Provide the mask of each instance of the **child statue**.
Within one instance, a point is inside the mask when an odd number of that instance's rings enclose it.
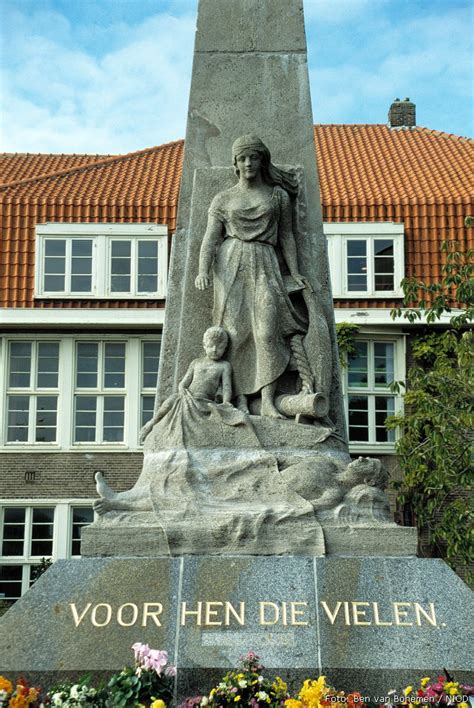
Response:
[[[160,451],[188,451],[194,448],[226,448],[226,426],[242,426],[246,429],[245,434],[246,446],[257,448],[259,444],[247,415],[232,406],[232,366],[223,357],[228,344],[228,335],[225,329],[219,326],[213,326],[206,330],[203,339],[204,356],[193,360],[178,387],[178,392],[165,400],[155,415],[144,427],[140,433],[143,442],[153,430],[154,440],[158,441]],[[152,510],[150,492],[151,476],[145,468],[135,487],[128,491],[116,493],[107,484],[101,472],[96,472],[96,486],[100,497],[93,506],[100,515],[113,510]],[[186,454],[185,459],[191,465],[190,457]],[[153,476],[157,476],[156,468]],[[166,479],[166,469],[163,475]]]

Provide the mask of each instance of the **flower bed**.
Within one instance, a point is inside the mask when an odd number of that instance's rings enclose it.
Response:
[[[253,652],[249,652],[242,660],[241,667],[226,673],[220,682],[204,695],[190,697],[181,703],[181,708],[220,708],[246,706],[253,708],[356,708],[360,706],[393,708],[397,706],[424,705],[460,708],[470,708],[470,697],[474,695],[474,687],[458,683],[447,674],[432,681],[431,677],[422,677],[418,688],[409,686],[399,692],[389,690],[383,701],[371,702],[359,692],[344,693],[327,684],[324,676],[305,680],[295,697],[289,694],[287,684],[278,676],[271,678],[266,676],[259,657]],[[25,680],[19,680],[15,686],[6,677],[0,676],[0,708],[44,708],[51,706],[70,708],[82,706],[93,708],[165,708],[172,705],[173,690],[176,668],[169,663],[166,651],[152,649],[146,644],[137,643],[132,646],[135,658],[134,664],[113,675],[107,684],[93,687],[86,676],[77,684],[63,683],[46,690],[29,686]]]

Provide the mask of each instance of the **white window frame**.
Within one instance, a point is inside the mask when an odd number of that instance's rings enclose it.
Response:
[[[383,299],[395,297],[403,297],[403,291],[400,285],[405,273],[404,258],[404,223],[381,222],[373,223],[351,222],[353,223],[324,223],[323,228],[328,244],[328,250],[333,297],[348,299],[372,298]],[[374,286],[374,258],[373,247],[375,239],[392,239],[394,247],[394,290],[375,291]],[[359,291],[349,291],[347,287],[347,244],[348,240],[365,240],[367,245],[367,289]]]
[[[140,350],[141,354],[140,359],[140,385],[139,416],[139,430],[141,429],[142,423],[142,399],[146,396],[153,396],[156,402],[156,394],[157,384],[153,387],[147,387],[143,386],[144,366],[144,344],[151,341],[156,342],[157,340],[160,344],[160,357],[161,355],[161,344],[160,340],[156,338],[150,337],[148,340],[143,339],[140,346]],[[143,444],[141,442],[141,447]]]
[[[149,334],[118,334],[96,335],[92,333],[82,334],[64,334],[60,336],[52,336],[48,334],[6,334],[0,337],[0,363],[5,363],[0,369],[0,453],[34,452],[43,453],[73,451],[96,451],[101,445],[109,452],[138,451],[143,449],[137,440],[141,426],[141,394],[151,392],[142,388],[142,342],[151,341],[161,341],[161,333],[156,332]],[[56,442],[7,442],[7,401],[8,379],[8,357],[9,341],[59,341],[59,385]],[[125,371],[125,389],[77,389],[78,395],[125,395],[125,425],[123,442],[100,443],[82,442],[74,443],[74,409],[76,342],[123,342],[126,346]],[[22,394],[31,395],[23,390]]]
[[[81,447],[91,445],[95,446],[124,445],[127,427],[127,343],[123,338],[117,337],[109,340],[98,340],[93,338],[82,340],[76,340],[75,345],[73,374],[74,378],[72,437],[73,446]],[[79,397],[91,397],[96,398],[96,436],[95,441],[75,441],[76,399]],[[98,345],[97,369],[97,383],[95,387],[78,387],[76,383],[78,356],[78,347],[79,343],[92,343]],[[124,440],[116,442],[103,441],[104,423],[104,401],[106,397],[114,397],[123,399],[124,411],[123,434]],[[105,370],[105,349],[107,343],[116,344],[124,344],[125,355],[124,360],[124,386],[120,388],[107,388],[103,383]]]
[[[168,261],[168,230],[166,225],[149,223],[137,224],[81,224],[48,223],[36,225],[35,286],[34,298],[62,300],[67,299],[106,299],[121,300],[162,299],[166,298]],[[71,240],[82,238],[93,241],[92,254],[92,292],[82,293],[72,292],[67,288],[70,283],[71,253]],[[111,251],[111,240],[123,240],[132,241],[132,252],[136,257],[132,259],[131,291],[122,293],[112,293],[110,287]],[[66,275],[65,290],[60,292],[48,292],[43,289],[44,277],[45,240],[66,240]],[[158,246],[158,279],[157,290],[152,292],[137,293],[135,287],[138,256],[138,241],[155,241]]]
[[[22,566],[21,591],[22,595],[30,588],[31,568],[39,564],[43,556],[36,556],[26,553],[20,556],[5,556],[1,555],[3,540],[4,512],[5,507],[26,508],[25,521],[24,548],[25,550],[25,541],[28,548],[31,539],[33,508],[54,508],[53,535],[52,552],[51,556],[45,556],[55,561],[59,559],[76,558],[80,556],[73,556],[71,552],[72,546],[72,530],[73,508],[77,507],[92,508],[93,500],[84,498],[60,500],[54,499],[0,499],[0,565],[7,566]]]
[[[4,356],[5,360],[3,386],[5,393],[2,397],[3,401],[2,412],[0,412],[0,424],[4,418],[3,436],[0,432],[0,439],[4,438],[4,444],[9,447],[29,445],[50,447],[57,446],[59,422],[59,413],[61,397],[60,339],[56,336],[46,336],[42,338],[24,336],[23,338],[11,337],[5,338]],[[37,386],[38,348],[39,342],[59,343],[58,385],[54,388],[45,388]],[[32,343],[30,365],[30,385],[26,387],[14,387],[9,385],[10,361],[9,353],[10,349],[10,343],[21,341]],[[29,398],[28,426],[28,440],[24,442],[16,441],[8,441],[8,400],[9,396],[23,396]],[[37,399],[42,396],[55,397],[57,401],[56,414],[56,436],[53,442],[34,441],[37,426],[36,419]],[[0,381],[0,393],[3,388]]]
[[[394,343],[394,381],[405,381],[406,375],[406,337],[403,333],[378,332],[372,329],[361,329],[358,333],[356,339],[362,341],[389,343]],[[380,396],[390,396],[394,398],[394,414],[397,415],[403,411],[403,397],[401,393],[392,393],[389,388],[355,387],[348,388],[348,369],[346,365],[342,370],[343,389],[347,431],[349,436],[349,425],[348,412],[350,395],[358,395],[371,397]],[[355,454],[394,454],[396,441],[399,435],[395,429],[395,441],[377,442],[375,438],[375,420],[372,407],[369,403],[369,436],[372,440],[366,441],[349,441],[349,452]],[[369,371],[372,366],[369,361]]]

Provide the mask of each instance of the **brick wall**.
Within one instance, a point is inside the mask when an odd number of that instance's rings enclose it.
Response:
[[[88,498],[97,496],[93,475],[96,470],[103,471],[108,482],[114,490],[121,491],[132,487],[141,471],[143,457],[141,452],[131,453],[77,453],[8,453],[0,455],[0,498],[12,499],[27,498]],[[34,471],[34,482],[27,482],[24,478]]]

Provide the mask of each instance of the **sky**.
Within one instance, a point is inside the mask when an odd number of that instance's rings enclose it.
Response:
[[[39,152],[121,154],[184,138],[196,18],[197,0],[0,0],[1,50],[0,99],[0,150],[11,152]],[[473,136],[473,0],[304,0],[313,116],[316,123],[386,123],[388,109],[393,99],[408,97],[417,104],[417,125],[465,136]]]

